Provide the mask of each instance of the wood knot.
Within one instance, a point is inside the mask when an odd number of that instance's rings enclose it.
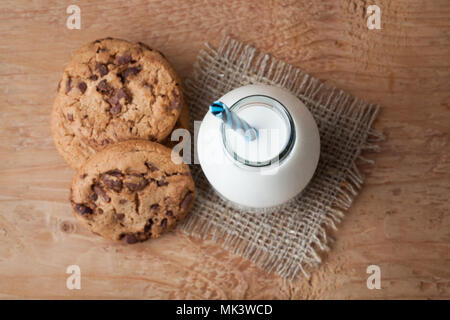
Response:
[[[61,221],[60,227],[61,231],[65,232],[66,233],[73,233],[75,230],[75,226],[71,223],[67,221],[63,221],[62,223]]]

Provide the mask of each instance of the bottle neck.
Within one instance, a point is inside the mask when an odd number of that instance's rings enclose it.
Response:
[[[291,115],[283,105],[278,101],[271,97],[263,95],[253,95],[242,98],[229,108],[258,130],[258,138],[250,142],[242,136],[223,124],[221,129],[223,142],[226,153],[236,162],[241,165],[252,167],[263,167],[272,165],[276,163],[281,163],[291,151],[295,141],[295,127]]]

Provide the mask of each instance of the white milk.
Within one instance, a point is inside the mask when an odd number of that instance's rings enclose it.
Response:
[[[227,145],[229,150],[237,154],[241,158],[253,162],[265,162],[275,158],[283,151],[289,141],[290,129],[286,121],[279,112],[275,111],[271,106],[261,103],[252,103],[244,106],[235,112],[237,115],[258,131],[258,138],[252,141],[247,140],[243,135],[227,127],[225,131]]]

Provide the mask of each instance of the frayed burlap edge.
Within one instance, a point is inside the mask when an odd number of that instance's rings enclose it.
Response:
[[[373,164],[373,160],[367,159],[360,154],[364,151],[379,151],[379,147],[376,143],[384,139],[383,135],[371,127],[379,111],[379,106],[367,103],[341,90],[322,82],[298,69],[261,52],[250,46],[226,37],[217,51],[207,44],[206,49],[201,51],[195,64],[193,74],[185,83],[185,92],[190,108],[191,120],[201,120],[207,111],[210,103],[234,88],[251,83],[264,83],[283,87],[294,93],[310,110],[318,123],[322,143],[321,158],[315,176],[302,194],[274,214],[249,213],[235,208],[215,194],[203,174],[199,165],[193,165],[192,169],[197,190],[197,199],[193,209],[181,226],[185,233],[205,239],[210,238],[226,249],[252,261],[267,272],[275,272],[285,278],[293,280],[300,270],[307,278],[306,268],[315,267],[322,262],[318,251],[329,251],[328,243],[331,239],[327,235],[327,228],[335,229],[352,203],[363,183],[364,179],[356,164],[357,160]],[[339,134],[343,136],[338,147],[349,152],[336,151],[340,158],[333,159],[334,153],[326,149],[333,148],[335,143],[333,134]]]

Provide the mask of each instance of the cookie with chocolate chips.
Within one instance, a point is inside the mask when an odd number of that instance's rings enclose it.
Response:
[[[57,149],[72,168],[77,169],[92,155],[111,144],[132,139],[140,139],[159,142],[166,141],[178,120],[182,109],[186,108],[180,86],[180,81],[174,70],[162,54],[141,43],[133,43],[123,40],[107,38],[89,43],[78,50],[65,69],[59,85],[52,112],[52,132]]]
[[[91,231],[108,239],[117,240],[122,240],[130,244],[158,237],[164,232],[173,228],[188,212],[193,204],[195,192],[193,180],[188,166],[183,163],[177,164],[172,161],[170,149],[160,144],[142,140],[131,140],[110,146],[92,156],[77,172],[73,180],[70,199],[75,216],[80,223]]]

